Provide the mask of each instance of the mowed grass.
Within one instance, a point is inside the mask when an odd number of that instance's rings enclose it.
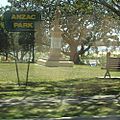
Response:
[[[95,78],[97,76],[103,76],[105,72],[105,71],[100,69],[100,67],[93,67],[80,65],[76,65],[73,67],[48,67],[42,66],[35,64],[31,64],[30,66],[29,81],[33,82],[37,81],[37,82],[46,80],[48,81],[52,81],[67,80],[71,79],[88,78]],[[15,64],[11,63],[11,64],[4,63],[2,64],[1,62],[0,67],[0,81],[3,82],[16,82],[16,79]],[[27,65],[28,64],[21,64],[19,63],[18,65],[20,78],[23,82],[26,77]]]
[[[28,86],[27,87],[22,83],[25,83],[26,76],[27,64],[21,63],[18,64],[21,84],[21,86],[17,86],[17,79],[15,69],[15,64],[11,63],[0,63],[0,119],[22,119],[27,118],[25,119],[44,118],[69,117],[79,116],[83,115],[84,116],[92,116],[118,115],[120,114],[120,98],[114,98],[113,95],[118,96],[120,92],[120,79],[101,79],[95,78],[99,76],[104,76],[105,72],[100,66],[92,67],[85,65],[74,65],[74,67],[48,67],[42,66],[35,64],[31,64],[30,67]],[[120,72],[111,72],[112,76],[120,76]],[[100,96],[106,96],[106,95],[111,97],[102,99]]]

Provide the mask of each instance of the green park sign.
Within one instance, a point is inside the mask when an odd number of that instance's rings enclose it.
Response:
[[[18,11],[14,12],[6,11],[8,12],[5,12],[3,16],[4,16],[5,26],[6,30],[13,32],[17,32],[28,31],[34,31],[34,22],[40,20],[40,14],[36,12],[31,11],[27,12],[23,12],[22,10],[22,12]]]

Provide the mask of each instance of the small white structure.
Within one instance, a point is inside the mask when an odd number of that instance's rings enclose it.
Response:
[[[89,60],[90,67],[91,66],[97,66],[97,61],[95,60]]]

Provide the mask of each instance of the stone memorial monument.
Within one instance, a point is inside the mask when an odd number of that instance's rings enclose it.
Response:
[[[64,60],[61,53],[61,49],[62,45],[61,47],[62,37],[61,38],[62,31],[60,29],[60,24],[59,26],[61,12],[60,11],[59,7],[58,6],[55,12],[55,18],[53,22],[53,28],[51,30],[51,34],[50,32],[51,36],[51,43],[50,52],[47,60],[40,59],[38,60],[38,64],[40,64],[51,67],[63,66],[66,67],[71,67],[73,66],[73,62],[71,61]]]

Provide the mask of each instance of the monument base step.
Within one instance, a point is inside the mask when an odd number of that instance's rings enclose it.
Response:
[[[37,64],[43,65],[49,67],[73,67],[74,63],[71,61],[64,60],[54,61],[49,60],[45,59],[47,60],[43,59],[38,59]]]

